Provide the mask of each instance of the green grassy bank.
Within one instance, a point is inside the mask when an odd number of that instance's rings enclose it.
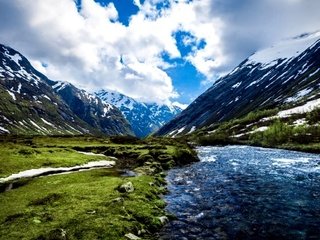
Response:
[[[132,138],[100,138],[84,136],[80,137],[2,137],[0,144],[0,161],[1,177],[5,177],[13,173],[33,168],[46,167],[74,166],[88,162],[116,157],[116,166],[108,169],[101,169],[65,174],[18,180],[10,184],[2,184],[0,196],[0,239],[130,239],[133,235],[143,239],[151,239],[170,217],[165,211],[165,203],[160,196],[166,192],[164,171],[175,166],[186,164],[197,160],[195,153],[185,142],[159,138],[152,138],[145,140],[140,140]],[[101,153],[107,156],[89,156],[77,152],[80,151]],[[126,170],[132,170],[137,174],[131,178],[121,174]],[[9,185],[12,189],[5,192]]]

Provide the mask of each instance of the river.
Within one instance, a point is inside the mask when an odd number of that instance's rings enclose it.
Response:
[[[165,226],[160,234],[160,239],[256,239],[320,239],[320,156],[316,154],[311,154],[291,151],[244,146],[227,146],[225,147],[201,147],[197,149],[201,161],[185,167],[170,170],[167,178],[170,193],[165,197],[168,211],[178,217]]]

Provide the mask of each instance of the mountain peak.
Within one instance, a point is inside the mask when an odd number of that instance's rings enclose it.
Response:
[[[319,83],[320,71],[320,32],[316,32],[309,34],[302,34],[298,37],[282,41],[272,47],[257,52],[244,61],[231,72],[227,75],[221,78],[211,87],[206,92],[201,95],[185,110],[174,119],[161,128],[158,132],[159,135],[166,135],[175,136],[179,134],[187,134],[197,129],[221,122],[241,117],[251,112],[265,109],[282,108],[290,107],[305,103],[320,98],[320,87]]]
[[[311,48],[315,42],[319,41],[320,35],[320,31],[312,33],[305,33],[293,38],[284,40],[276,44],[271,47],[261,50],[252,55],[248,59],[247,64],[252,64],[261,63],[265,67],[271,66],[275,64],[277,60],[282,59],[291,59],[296,57],[306,50],[307,48]]]
[[[148,103],[140,102],[136,100],[121,93],[115,91],[109,90],[100,90],[95,93],[99,98],[114,105],[119,108],[126,118],[131,124],[134,132],[138,137],[144,137],[152,133],[157,130],[163,125],[167,122],[174,118],[174,117],[183,110],[174,104],[170,105],[153,103]]]
[[[56,82],[51,80],[33,68],[29,61],[22,54],[11,48],[0,44],[0,94],[1,98],[0,109],[0,134],[7,133],[30,134],[90,134],[127,135],[132,134],[129,123],[125,119],[120,111],[110,104],[102,101],[92,94],[77,88],[70,83],[61,81]]]

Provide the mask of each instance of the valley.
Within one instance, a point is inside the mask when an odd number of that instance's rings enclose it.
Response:
[[[164,209],[165,203],[161,196],[166,193],[165,171],[175,166],[181,166],[198,160],[194,151],[183,141],[177,141],[169,139],[151,139],[141,140],[131,137],[123,138],[119,137],[109,138],[102,138],[90,136],[68,137],[43,137],[1,137],[0,167],[1,171],[0,185],[1,189],[0,198],[1,211],[0,216],[1,227],[0,232],[1,239],[94,239],[98,238],[111,239],[127,239],[127,236],[137,236],[149,239],[172,217]],[[70,167],[87,163],[107,160],[115,162],[115,166],[70,173],[30,178],[23,178],[4,182],[6,176],[30,169],[45,167]],[[24,227],[29,231],[20,231]]]
[[[81,1],[59,0],[49,6],[43,1],[34,1],[42,7],[35,11],[23,9],[31,16],[22,14],[24,1],[0,1],[0,17],[5,26],[11,15],[3,12],[3,6],[16,17],[25,16],[16,23],[27,23],[21,32],[0,35],[0,240],[84,240],[105,239],[109,240],[244,239],[319,239],[320,193],[320,31],[303,27],[303,31],[286,33],[247,35],[256,28],[251,26],[226,34],[229,21],[210,16],[215,11],[229,12],[222,1],[130,1],[122,7],[128,12],[130,3],[134,5],[138,12],[129,16],[126,22],[121,22],[128,13],[118,15],[119,1],[85,0]],[[36,34],[19,34],[45,26],[53,19],[63,21]],[[297,6],[302,1],[284,1]],[[10,33],[16,26],[3,28]],[[50,11],[58,6],[62,7],[57,12]],[[54,13],[63,14],[68,9],[64,18]],[[244,19],[246,14],[234,19]],[[28,43],[30,37],[37,40]]]

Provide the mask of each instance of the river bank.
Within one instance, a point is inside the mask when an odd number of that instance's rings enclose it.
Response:
[[[169,217],[165,209],[165,203],[161,197],[166,191],[165,171],[175,166],[181,166],[197,160],[195,153],[185,142],[168,139],[150,139],[142,141],[137,139],[80,137],[76,138],[58,137],[54,138],[44,137],[37,137],[30,139],[20,138],[2,141],[0,160],[2,177],[8,177],[16,167],[20,171],[39,167],[71,167],[79,164],[84,164],[103,159],[107,156],[117,158],[115,167],[109,168],[94,169],[89,171],[35,178],[26,178],[15,181],[14,188],[9,191],[0,193],[0,203],[1,207],[0,220],[1,224],[0,231],[0,239],[94,239],[98,238],[107,239],[120,239],[149,238],[167,222]],[[95,153],[87,155],[80,152]],[[29,231],[19,231],[23,228]]]

